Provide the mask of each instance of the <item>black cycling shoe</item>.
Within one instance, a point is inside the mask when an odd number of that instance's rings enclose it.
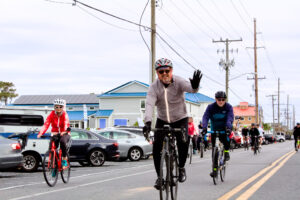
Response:
[[[225,161],[229,161],[230,159],[230,157],[229,152],[225,152],[224,157],[225,155]]]
[[[215,171],[214,171],[210,173],[210,175],[212,178],[217,176],[217,172]]]
[[[154,188],[157,188],[155,189],[159,190],[164,187],[164,180],[159,178],[158,178],[155,183]]]
[[[179,168],[179,182],[184,182],[186,179],[186,174],[184,166],[183,168]]]

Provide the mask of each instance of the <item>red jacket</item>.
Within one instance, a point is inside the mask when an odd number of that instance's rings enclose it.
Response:
[[[62,115],[58,116],[55,112],[56,111],[52,111],[47,118],[45,123],[41,130],[40,129],[39,135],[43,135],[48,129],[51,123],[52,128],[51,131],[53,133],[58,133],[66,132],[67,129],[70,125],[68,114],[67,115],[66,111],[63,111]]]
[[[195,129],[194,124],[193,122],[189,122],[188,125],[188,135],[193,136],[193,135],[197,135],[197,133]]]

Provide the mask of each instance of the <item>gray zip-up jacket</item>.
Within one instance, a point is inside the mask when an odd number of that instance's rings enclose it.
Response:
[[[162,82],[158,78],[153,82],[150,87],[147,94],[146,103],[145,117],[144,119],[145,123],[150,121],[152,121],[152,117],[154,106],[157,106],[157,118],[158,118],[169,123],[172,123],[182,119],[188,117],[185,101],[185,97],[184,92],[195,93],[198,91],[198,88],[194,90],[192,87],[190,82],[178,76],[173,75],[173,82],[166,88]]]

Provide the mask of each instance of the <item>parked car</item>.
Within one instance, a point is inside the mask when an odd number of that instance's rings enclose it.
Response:
[[[93,132],[81,129],[72,128],[71,133],[71,137],[72,141],[69,153],[71,162],[78,162],[82,165],[102,166],[106,160],[114,160],[120,157],[120,153],[118,147],[119,145],[116,140],[106,138],[100,135]]]
[[[70,150],[70,162],[78,162],[84,166],[90,165],[95,166],[99,166],[103,165],[106,160],[114,160],[119,158],[119,154],[118,145],[117,141],[105,138],[95,133],[86,130],[80,129],[72,128],[71,133],[71,138],[72,140]],[[44,154],[49,150],[50,134],[46,133],[43,138],[37,139],[37,133],[35,133],[30,135],[28,140],[22,152],[23,157],[24,161],[22,165],[22,169],[27,172],[36,171],[42,161]],[[17,133],[18,137],[22,137],[27,133]]]
[[[280,142],[284,142],[285,140],[285,136],[281,135],[277,135],[275,136],[276,140],[276,141]]]
[[[8,139],[1,136],[0,137],[0,170],[11,168],[13,168],[21,166],[23,162],[23,157],[21,153],[21,144],[16,140]]]
[[[286,134],[285,137],[286,140],[291,140],[292,139],[292,135],[290,134]]]
[[[242,137],[241,133],[237,132],[234,132],[234,134],[232,138],[233,140],[233,146],[234,148],[238,148],[241,147],[242,143]]]
[[[276,140],[274,135],[272,134],[264,134],[264,137],[265,139],[263,143],[264,144],[274,143]]]
[[[107,138],[117,140],[118,144],[119,144],[120,158],[123,161],[128,159],[128,158],[132,161],[137,161],[141,159],[142,157],[147,158],[152,154],[152,142],[149,142],[145,140],[144,136],[142,136],[126,131],[121,130],[114,128],[111,129],[107,128],[109,129],[104,129],[100,131],[97,131],[98,134]]]

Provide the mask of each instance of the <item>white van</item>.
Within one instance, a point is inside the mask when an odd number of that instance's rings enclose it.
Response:
[[[45,120],[52,110],[48,108],[32,108],[17,106],[8,106],[0,109],[0,135],[7,137],[13,133],[25,133],[30,130],[40,130],[43,125]],[[48,150],[49,144],[49,139],[42,138],[37,140],[37,134],[32,134],[29,138],[27,142],[27,146],[23,149],[22,154],[23,154],[24,162],[22,167],[24,171],[36,171],[39,165],[42,161],[42,157],[44,153]]]

